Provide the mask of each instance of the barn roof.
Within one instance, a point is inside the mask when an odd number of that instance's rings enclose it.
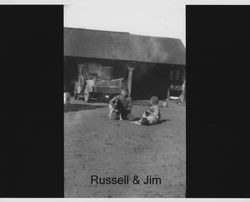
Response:
[[[64,56],[86,57],[91,58],[135,61],[157,63],[175,64],[182,65],[186,65],[185,58],[185,48],[183,44],[180,39],[169,38],[161,37],[153,37],[130,34],[125,32],[119,32],[101,31],[84,29],[68,28],[64,28]]]

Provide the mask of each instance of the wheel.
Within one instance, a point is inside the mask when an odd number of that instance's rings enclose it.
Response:
[[[77,96],[78,97],[76,92],[74,92],[74,99],[77,100]]]

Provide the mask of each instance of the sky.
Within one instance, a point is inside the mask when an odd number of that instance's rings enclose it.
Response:
[[[82,28],[99,30],[127,32],[134,34],[152,36],[180,38],[185,45],[185,5],[184,0],[83,0],[75,4],[66,4],[64,7],[64,26],[67,27]]]
[[[250,0],[175,0],[72,0],[70,1],[65,1],[64,12],[64,27],[70,27],[92,29],[99,30],[128,32],[132,34],[145,35],[149,36],[170,37],[182,39],[181,40],[186,47],[186,36],[185,32],[186,28],[185,21],[186,21],[185,8],[186,5],[207,5],[207,4],[211,5],[217,4],[221,5],[240,4],[249,4]]]
[[[234,4],[246,5],[250,5],[250,0],[0,0],[1,4],[58,4],[64,5],[64,26],[67,27],[82,28],[99,30],[128,32],[132,34],[145,35],[149,36],[170,37],[181,39],[184,45],[186,44],[185,29],[186,31],[185,18],[185,5],[216,5],[230,5]]]

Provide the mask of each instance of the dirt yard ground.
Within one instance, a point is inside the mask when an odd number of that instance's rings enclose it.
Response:
[[[170,102],[167,108],[160,107],[162,117],[162,121],[159,125],[149,126],[142,126],[134,125],[126,121],[112,121],[107,117],[108,109],[107,104],[94,103],[92,104],[87,104],[82,101],[74,101],[71,111],[64,112],[64,131],[65,169],[65,197],[83,197],[100,198],[113,197],[117,198],[130,197],[147,197],[151,198],[170,197],[185,197],[186,185],[186,106]],[[97,185],[90,182],[91,175],[96,175],[100,177],[122,177],[125,175],[129,175],[129,184],[123,185],[117,184]],[[132,184],[133,175],[139,176],[140,181],[148,175],[161,178],[161,184]],[[142,101],[133,106],[133,114],[138,118],[146,108]],[[158,106],[162,106],[161,102]]]

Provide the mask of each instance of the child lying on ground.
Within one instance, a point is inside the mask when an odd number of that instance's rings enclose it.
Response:
[[[144,112],[141,118],[137,121],[131,122],[131,123],[139,125],[150,125],[159,123],[160,117],[160,111],[158,105],[159,100],[158,97],[154,96],[152,98],[151,96],[150,102],[149,100],[151,106],[150,107],[149,109]]]

